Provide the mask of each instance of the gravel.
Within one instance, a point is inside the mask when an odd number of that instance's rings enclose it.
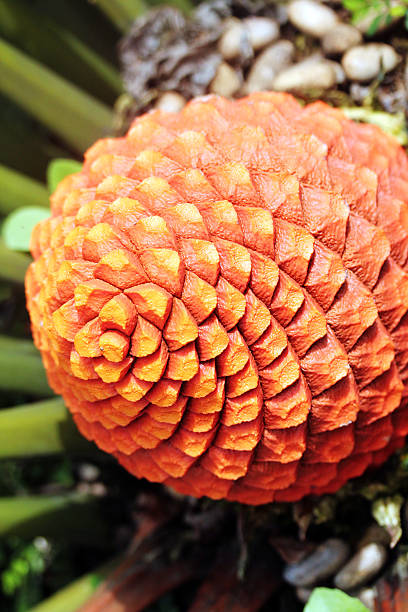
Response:
[[[270,44],[278,38],[280,31],[278,23],[275,20],[264,17],[250,17],[243,20],[242,22],[247,33],[249,41],[254,51],[257,51],[265,47]]]
[[[362,41],[362,36],[359,30],[351,24],[341,23],[337,23],[334,27],[325,33],[321,41],[322,45],[322,50],[329,55],[340,55],[352,47],[359,45]]]
[[[333,63],[328,61],[323,58],[316,58],[312,57],[304,60],[286,69],[279,73],[272,83],[272,89],[279,91],[299,91],[313,89],[327,89],[334,86],[337,82],[340,73],[334,68]]]
[[[331,576],[344,564],[349,555],[349,546],[342,540],[333,538],[326,541],[316,548],[314,552],[298,563],[291,564],[286,566],[283,574],[286,581],[297,587],[310,587]]]
[[[302,32],[318,38],[322,37],[336,25],[338,21],[337,14],[329,7],[313,0],[294,0],[289,4],[288,11],[288,15],[290,22]]]
[[[336,575],[334,579],[334,583],[336,587],[345,591],[350,591],[367,583],[381,570],[387,559],[387,549],[381,544],[373,542],[366,545],[356,552],[348,562]]]
[[[249,34],[242,22],[243,21],[234,18],[226,20],[225,30],[219,41],[218,49],[224,60],[232,60],[241,56],[252,56],[252,49],[249,38]]]
[[[265,49],[256,59],[250,70],[247,80],[244,86],[244,93],[248,94],[255,91],[264,90],[268,90],[272,88],[274,80],[278,73],[290,66],[295,54],[295,48],[293,43],[288,40],[280,40],[271,46]]]
[[[158,109],[168,112],[178,112],[184,107],[186,103],[186,99],[180,94],[176,92],[166,92],[160,96],[155,106]]]
[[[364,82],[369,81],[377,77],[382,70],[385,73],[392,71],[397,66],[401,59],[392,46],[382,43],[367,43],[369,44],[355,46],[347,51],[342,59],[342,65],[348,78],[354,81]]]
[[[229,64],[222,62],[218,67],[214,78],[210,85],[210,92],[225,97],[231,97],[241,88],[241,80],[236,71]]]

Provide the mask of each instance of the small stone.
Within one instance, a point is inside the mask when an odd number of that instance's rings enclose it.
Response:
[[[385,563],[387,558],[387,551],[383,545],[376,543],[370,543],[361,548],[336,575],[334,578],[334,583],[337,588],[347,591],[351,590],[363,585],[372,579],[378,573]]]
[[[333,28],[334,28],[338,21],[336,13],[330,8],[313,0],[293,0],[289,5],[288,12],[288,16],[291,23],[301,31],[312,36],[320,38]]]
[[[261,49],[268,45],[278,38],[279,34],[279,26],[277,22],[272,19],[264,17],[248,17],[242,22],[246,31],[253,50],[256,51]]]
[[[277,21],[279,25],[283,25],[287,24],[288,20],[288,6],[285,4],[276,4],[275,9],[275,16]]]
[[[155,105],[155,108],[167,112],[179,112],[185,106],[186,102],[185,98],[180,94],[176,92],[167,92],[161,95]]]
[[[107,494],[107,490],[105,485],[100,482],[96,482],[98,483],[93,483],[90,490],[92,495],[96,497],[102,497],[106,495]]]
[[[245,57],[250,57],[252,54],[252,48],[249,39],[249,34],[241,20],[231,18],[224,21],[225,29],[218,43],[218,49],[220,53],[225,60],[231,60],[240,56]]]
[[[336,84],[338,75],[331,62],[318,58],[308,58],[280,72],[272,82],[272,88],[277,91],[293,91],[315,89],[327,89]]]
[[[89,463],[81,463],[78,468],[79,478],[84,481],[89,482],[93,482],[97,480],[100,474],[100,470],[96,465]]]
[[[350,95],[353,100],[359,104],[361,104],[369,97],[372,88],[368,85],[362,85],[358,83],[354,82],[350,86]]]
[[[214,78],[210,85],[210,92],[225,97],[230,97],[238,91],[241,85],[241,80],[236,72],[229,64],[222,62],[218,67]]]
[[[362,36],[359,30],[355,27],[349,24],[343,23],[337,23],[334,27],[324,34],[322,41],[322,48],[325,53],[331,55],[338,55],[343,53],[353,46],[359,45],[362,41]]]
[[[406,112],[408,108],[408,102],[405,88],[403,82],[400,80],[395,80],[390,88],[390,86],[379,87],[377,91],[378,100],[385,111],[391,113]]]
[[[370,44],[356,46],[348,50],[342,58],[342,64],[346,74],[349,79],[363,82],[371,80],[378,76],[381,70],[386,73],[394,69],[402,58],[396,53],[392,46],[382,43],[368,43]]]
[[[286,581],[295,586],[300,587],[310,587],[334,574],[344,563],[349,555],[349,548],[347,544],[341,540],[332,538],[326,541],[316,548],[314,552],[298,563],[292,564],[285,567],[283,575]]]
[[[42,536],[36,536],[33,542],[34,547],[43,554],[49,554],[51,551],[52,547],[50,543],[47,539]]]
[[[325,60],[325,63],[332,67],[334,71],[336,78],[336,82],[337,84],[341,84],[345,82],[346,80],[346,76],[344,71],[340,63],[333,61],[329,60]]]
[[[375,609],[377,595],[375,589],[366,587],[353,594],[353,596],[357,597],[368,609],[374,611]]]
[[[303,603],[307,603],[311,595],[312,591],[313,590],[308,588],[302,587],[297,587],[296,590],[296,595],[299,600]]]
[[[90,483],[84,482],[80,482],[76,487],[76,491],[81,494],[84,495],[90,495],[91,493],[91,489],[92,485]]]
[[[244,93],[248,94],[257,91],[270,90],[274,80],[278,73],[289,66],[292,62],[294,56],[295,50],[293,43],[287,40],[281,40],[264,50],[257,58],[253,64],[244,87]]]

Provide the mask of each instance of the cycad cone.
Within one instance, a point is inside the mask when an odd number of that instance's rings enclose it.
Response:
[[[397,143],[374,126],[356,124],[322,102],[303,107],[287,94],[261,93],[234,102],[215,97],[197,99],[176,114],[155,111],[136,119],[126,137],[98,141],[87,153],[82,171],[64,180],[52,198],[52,217],[36,226],[32,238],[33,262],[26,277],[27,297],[35,342],[42,354],[52,388],[63,396],[81,432],[115,457],[132,474],[166,484],[185,494],[235,500],[250,504],[297,500],[305,495],[332,492],[370,466],[379,464],[401,445],[408,430],[405,386],[408,370],[408,160]]]

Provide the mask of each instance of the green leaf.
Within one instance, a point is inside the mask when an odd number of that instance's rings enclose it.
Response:
[[[304,609],[304,612],[370,612],[358,599],[350,597],[345,593],[337,589],[321,588],[315,588],[307,604]]]
[[[61,158],[52,160],[48,166],[47,171],[47,182],[50,193],[53,193],[56,189],[59,183],[67,176],[79,172],[83,166],[80,162],[70,159],[65,159]]]
[[[396,18],[402,17],[406,14],[407,10],[407,7],[402,5],[396,5],[389,8],[389,15]]]
[[[352,11],[358,10],[365,7],[366,5],[365,1],[363,0],[343,0],[343,6],[348,10],[354,12]]]
[[[17,251],[29,251],[29,247],[31,234],[34,227],[37,223],[49,217],[50,213],[48,208],[37,206],[30,206],[20,208],[10,213],[4,222],[2,228],[2,237],[7,248]]]
[[[366,18],[370,13],[370,8],[365,7],[360,9],[359,9],[352,12],[352,16],[351,21],[354,24],[358,24]]]
[[[367,32],[366,32],[368,36],[372,36],[376,33],[384,19],[384,16],[386,20],[386,17],[383,15],[378,15],[378,16],[374,18],[367,29]]]

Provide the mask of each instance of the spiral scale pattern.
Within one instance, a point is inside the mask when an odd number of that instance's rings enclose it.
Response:
[[[382,463],[403,441],[408,429],[405,384],[408,374],[408,160],[397,143],[374,126],[352,123],[339,111],[319,102],[303,108],[288,94],[258,93],[234,102],[213,96],[194,100],[178,115],[155,111],[136,119],[125,138],[99,140],[86,154],[82,171],[63,180],[52,199],[52,217],[36,226],[32,239],[33,262],[27,273],[26,290],[35,343],[41,352],[52,388],[63,396],[81,432],[119,460],[131,474],[168,485],[182,493],[254,504],[297,500],[306,495],[332,492],[370,466]]]

